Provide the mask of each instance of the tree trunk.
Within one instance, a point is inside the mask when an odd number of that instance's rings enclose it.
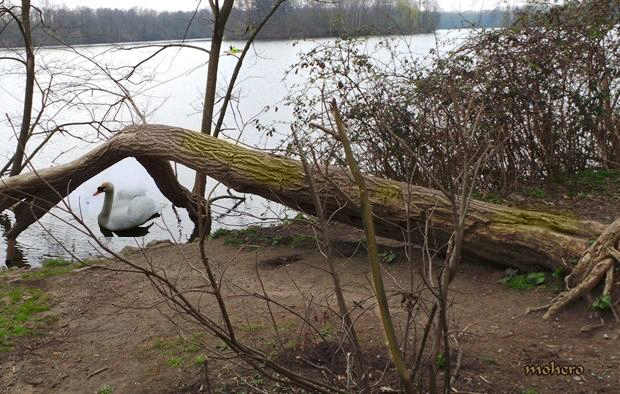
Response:
[[[207,80],[205,91],[205,97],[203,105],[201,132],[206,134],[211,135],[215,102],[220,53],[226,24],[233,5],[233,0],[226,0],[220,10],[217,4],[212,3],[212,11],[215,17],[209,57]],[[192,192],[204,198],[206,188],[206,175],[197,171]],[[218,137],[219,130],[216,130],[215,137]],[[195,234],[191,236],[194,238]]]
[[[33,221],[32,212],[39,218],[63,197],[88,179],[125,157],[134,156],[148,169],[162,191],[178,206],[188,207],[189,191],[180,194],[171,192],[181,186],[169,187],[174,178],[161,169],[170,166],[164,161],[174,161],[210,176],[239,192],[252,193],[310,214],[314,213],[311,188],[299,161],[244,148],[206,135],[178,128],[159,125],[141,125],[128,128],[81,158],[63,165],[0,180],[0,212],[17,202],[16,215],[17,221],[10,236],[15,237]],[[479,201],[472,201],[466,222],[467,228],[463,243],[464,257],[471,259],[492,262],[525,270],[541,267],[552,270],[580,257],[587,248],[589,240],[595,238],[604,231],[602,224],[551,214],[517,209]],[[432,240],[439,249],[447,242],[452,233],[451,208],[448,201],[439,191],[375,177],[367,176],[366,180],[378,234],[390,238],[402,240],[407,220],[411,220],[416,231],[413,236],[422,239],[426,221],[430,224]],[[358,209],[359,195],[348,171],[333,167],[317,169],[315,179],[325,205],[325,213],[336,220],[362,228],[362,223]]]
[[[20,26],[23,38],[26,55],[26,86],[24,92],[24,100],[21,126],[15,153],[13,157],[12,166],[10,173],[11,177],[21,172],[26,145],[30,137],[31,117],[32,113],[35,75],[35,58],[32,39],[32,35],[30,19],[30,0],[22,0],[21,15],[21,24]]]

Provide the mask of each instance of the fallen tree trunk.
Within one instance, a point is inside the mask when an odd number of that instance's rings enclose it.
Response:
[[[300,162],[235,145],[229,142],[180,128],[158,125],[141,125],[128,128],[79,159],[63,165],[0,180],[0,212],[17,202],[16,215],[17,221],[8,238],[14,239],[25,228],[83,182],[125,157],[135,156],[149,171],[164,194],[177,206],[191,208],[189,192],[177,184],[171,173],[168,161],[174,161],[206,174],[239,192],[255,194],[309,214],[314,214],[311,189]],[[567,266],[566,262],[577,261],[588,248],[589,241],[598,237],[605,230],[602,224],[558,215],[524,210],[478,201],[472,201],[469,210],[466,233],[463,244],[463,254],[466,258],[492,262],[525,270],[541,267],[551,270]],[[369,176],[365,179],[370,196],[378,234],[385,237],[402,240],[408,219],[413,223],[414,237],[422,239],[427,222],[431,230],[430,236],[438,247],[448,242],[452,232],[452,211],[448,200],[440,191]],[[358,206],[359,195],[348,171],[338,168],[331,167],[317,169],[316,183],[325,205],[326,214],[341,222],[362,227]]]
[[[79,159],[66,164],[0,180],[0,210],[19,202],[15,210],[18,222],[27,222],[33,206],[39,216],[81,184],[106,168],[126,157],[134,156],[148,169],[160,188],[169,199],[171,194],[169,185],[173,178],[162,169],[170,167],[165,161],[174,161],[206,174],[239,192],[255,194],[298,210],[312,214],[314,210],[308,183],[300,162],[249,149],[183,129],[158,125],[141,125],[128,128]],[[527,270],[539,266],[552,269],[565,265],[561,262],[580,257],[587,248],[589,240],[598,236],[605,228],[600,224],[552,214],[522,210],[479,201],[471,201],[463,252],[469,257]],[[402,240],[407,218],[423,230],[428,219],[437,246],[447,242],[452,232],[452,213],[449,202],[440,191],[374,177],[366,177],[379,235]],[[326,211],[336,220],[362,228],[358,211],[358,193],[347,171],[336,168],[323,168],[317,179],[317,186],[326,205]],[[178,201],[183,199],[176,195],[173,204],[183,206]],[[414,235],[423,236],[422,231],[417,231]]]

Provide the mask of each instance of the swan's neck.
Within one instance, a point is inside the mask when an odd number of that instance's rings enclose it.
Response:
[[[100,226],[105,226],[109,219],[112,209],[113,202],[114,196],[114,190],[110,191],[106,191],[105,194],[103,207],[98,217],[98,222]]]

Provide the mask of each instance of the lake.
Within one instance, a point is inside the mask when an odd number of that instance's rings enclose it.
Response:
[[[145,42],[129,45],[133,50],[122,50],[106,45],[76,47],[75,51],[65,48],[44,48],[37,51],[40,91],[35,98],[35,110],[41,106],[41,100],[46,97],[50,104],[41,121],[48,125],[114,116],[119,121],[106,124],[114,131],[137,120],[127,108],[112,108],[104,104],[117,101],[123,92],[108,78],[128,72],[127,65],[135,64],[159,50]],[[291,119],[291,110],[281,105],[293,80],[282,81],[289,67],[298,61],[298,54],[330,39],[294,42],[290,40],[258,41],[247,56],[234,93],[238,100],[233,111],[227,114],[225,136],[264,150],[276,147],[289,130],[287,124]],[[207,52],[187,48],[169,48],[143,64],[137,74],[124,84],[149,123],[158,123],[199,130],[201,121],[201,106],[206,80]],[[169,203],[147,236],[138,238],[105,238],[99,231],[96,218],[103,204],[103,196],[93,197],[93,193],[103,181],[111,181],[117,189],[129,186],[141,186],[157,201],[167,202],[144,169],[132,158],[117,163],[83,184],[67,197],[74,210],[80,210],[86,224],[114,251],[128,245],[143,245],[155,239],[168,239],[184,242],[192,231],[192,224],[184,210],[178,209],[178,219]],[[54,209],[18,237],[18,246],[25,264],[38,265],[46,258],[92,257],[101,255],[92,241],[82,234],[68,214],[60,209]],[[16,62],[0,61],[0,100],[3,112],[0,122],[0,169],[14,153],[16,141],[14,127],[18,130],[21,116],[25,76]],[[71,127],[71,135],[56,135],[37,155],[32,163],[37,169],[65,163],[81,156],[103,140],[90,126]],[[225,199],[216,207],[214,228],[268,223],[291,213],[279,205],[249,194],[246,201],[234,211],[221,217],[233,203]],[[468,35],[469,31],[447,30],[432,34],[414,35],[399,38],[404,49],[409,45],[417,56],[423,58],[438,45],[436,41],[451,40],[442,50],[454,45],[454,39]],[[218,80],[225,82],[232,73],[237,59],[231,55],[222,55]],[[194,177],[193,171],[178,165],[178,176],[181,183],[191,190]],[[270,137],[257,130],[253,121],[258,116],[263,124],[277,124],[277,133]],[[13,218],[8,209],[0,215],[0,227],[4,229]],[[4,262],[6,255],[6,239],[0,235],[0,262]],[[41,134],[30,139],[27,151],[32,151],[43,138]],[[209,49],[209,40],[189,41],[192,46]],[[223,48],[243,48],[244,42],[224,42]],[[364,44],[371,48],[380,38],[369,38]],[[59,94],[46,95],[48,86],[52,86]],[[217,185],[215,193],[226,193],[226,188]],[[0,56],[15,56],[9,51],[0,51]],[[207,185],[208,190],[217,184],[210,179]],[[223,94],[225,88],[220,86],[217,93]],[[93,60],[105,67],[95,66]],[[9,123],[4,112],[12,119]]]

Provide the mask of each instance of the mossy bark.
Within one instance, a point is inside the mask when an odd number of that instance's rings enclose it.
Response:
[[[192,196],[172,179],[170,171],[157,171],[170,167],[168,161],[174,161],[206,174],[240,192],[256,194],[310,214],[314,213],[311,188],[300,161],[245,148],[210,136],[179,128],[160,125],[140,125],[128,128],[79,159],[63,165],[0,180],[0,211],[18,202],[16,212],[17,222],[9,236],[13,239],[34,220],[31,207],[39,218],[62,197],[90,178],[123,158],[130,156],[136,157],[149,171],[162,191],[177,206],[190,208]],[[470,206],[463,248],[465,258],[491,262],[527,270],[543,268],[552,270],[574,259],[578,259],[587,248],[589,240],[601,234],[604,228],[601,224],[547,213],[528,211],[474,200]],[[403,239],[407,221],[411,221],[415,238],[422,239],[426,221],[431,223],[431,237],[436,247],[441,248],[448,240],[452,231],[452,211],[448,200],[440,191],[369,176],[365,180],[378,234],[393,239]],[[359,193],[349,172],[340,168],[328,167],[316,172],[315,180],[325,205],[325,213],[336,220],[362,228],[363,224],[359,212]]]

